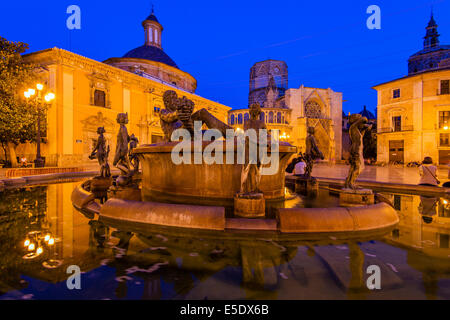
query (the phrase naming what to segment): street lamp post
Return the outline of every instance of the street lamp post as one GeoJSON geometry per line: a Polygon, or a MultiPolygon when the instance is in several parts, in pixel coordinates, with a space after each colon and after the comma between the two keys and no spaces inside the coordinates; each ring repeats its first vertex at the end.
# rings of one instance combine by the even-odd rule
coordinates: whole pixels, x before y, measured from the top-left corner
{"type": "MultiPolygon", "coordinates": [[[[31,97],[34,97],[33,101],[36,105],[37,111],[37,149],[36,158],[34,162],[36,168],[42,168],[45,164],[44,160],[41,156],[41,150],[40,146],[41,138],[41,134],[40,115],[42,99],[42,91],[45,87],[41,84],[37,84],[35,89],[29,89],[24,93],[25,99],[31,99],[31,97]],[[37,96],[36,93],[36,88],[37,90],[37,96]]],[[[44,97],[45,103],[50,103],[55,97],[54,93],[48,92],[44,97]]]]}

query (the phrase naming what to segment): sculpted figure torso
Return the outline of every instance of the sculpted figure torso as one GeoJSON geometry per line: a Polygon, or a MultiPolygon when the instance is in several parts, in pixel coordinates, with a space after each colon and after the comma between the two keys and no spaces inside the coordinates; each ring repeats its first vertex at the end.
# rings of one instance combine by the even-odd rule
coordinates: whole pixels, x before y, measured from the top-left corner
{"type": "Polygon", "coordinates": [[[314,134],[315,132],[314,127],[308,127],[308,135],[306,139],[306,150],[304,155],[303,156],[303,160],[304,158],[306,164],[305,173],[305,178],[311,178],[311,177],[314,161],[318,159],[324,159],[323,153],[319,150],[314,134]]]}
{"type": "Polygon", "coordinates": [[[116,151],[114,160],[113,165],[117,167],[125,175],[129,173],[131,167],[128,155],[128,144],[130,140],[126,126],[128,122],[128,115],[123,113],[117,115],[117,121],[120,125],[119,134],[118,132],[117,138],[116,151]]]}
{"type": "Polygon", "coordinates": [[[161,110],[160,117],[161,126],[165,136],[164,139],[167,142],[171,141],[172,132],[179,128],[183,128],[189,131],[193,138],[194,130],[194,121],[200,121],[210,129],[216,129],[220,131],[225,138],[226,134],[226,129],[233,129],[216,118],[204,108],[194,113],[195,103],[185,97],[178,98],[176,91],[169,90],[164,93],[163,98],[165,109],[161,110]]]}
{"type": "MultiPolygon", "coordinates": [[[[241,188],[240,192],[243,194],[249,194],[260,193],[259,186],[261,177],[260,172],[261,163],[258,158],[258,163],[254,164],[250,164],[249,161],[243,166],[243,170],[241,176],[241,188]]],[[[259,119],[261,111],[259,104],[252,104],[250,107],[250,118],[244,125],[244,132],[250,129],[254,129],[259,137],[259,129],[267,129],[265,122],[259,119]]],[[[249,141],[247,137],[246,142],[246,158],[249,153],[249,141]]]]}
{"type": "Polygon", "coordinates": [[[345,188],[356,189],[355,181],[360,174],[364,168],[363,145],[363,138],[366,131],[371,129],[372,125],[367,124],[368,120],[366,117],[363,117],[359,114],[352,114],[349,119],[350,126],[349,130],[349,134],[351,142],[349,163],[350,161],[350,168],[348,176],[345,183],[345,188]]]}
{"type": "Polygon", "coordinates": [[[110,146],[106,147],[106,140],[103,134],[105,133],[105,129],[102,127],[97,128],[97,132],[99,135],[96,145],[94,149],[89,157],[91,159],[97,158],[98,162],[101,167],[100,172],[100,176],[106,178],[110,177],[111,176],[110,169],[108,162],[109,151],[110,151],[109,147],[110,146]]]}

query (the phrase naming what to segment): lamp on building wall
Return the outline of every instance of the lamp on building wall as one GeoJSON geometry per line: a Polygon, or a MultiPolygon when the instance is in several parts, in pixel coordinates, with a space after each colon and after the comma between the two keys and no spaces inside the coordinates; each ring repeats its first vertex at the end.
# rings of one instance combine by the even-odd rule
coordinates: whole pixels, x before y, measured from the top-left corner
{"type": "Polygon", "coordinates": [[[43,158],[41,156],[40,144],[41,140],[41,135],[40,116],[41,106],[44,102],[48,104],[55,99],[55,93],[49,92],[43,96],[42,92],[44,88],[44,84],[36,83],[36,89],[29,89],[23,93],[27,100],[32,101],[36,105],[37,111],[37,152],[35,161],[35,167],[38,168],[44,167],[45,163],[43,158]],[[37,94],[35,93],[37,89],[37,94]]]}

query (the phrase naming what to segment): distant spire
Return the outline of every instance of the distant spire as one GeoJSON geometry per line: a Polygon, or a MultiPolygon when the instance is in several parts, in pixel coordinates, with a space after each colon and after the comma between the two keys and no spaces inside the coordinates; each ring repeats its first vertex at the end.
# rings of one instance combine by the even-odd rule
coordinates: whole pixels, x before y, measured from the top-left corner
{"type": "Polygon", "coordinates": [[[434,18],[434,16],[433,7],[431,10],[431,15],[430,20],[426,28],[426,35],[424,38],[424,48],[430,48],[434,47],[439,46],[439,36],[437,29],[438,26],[434,18]]]}

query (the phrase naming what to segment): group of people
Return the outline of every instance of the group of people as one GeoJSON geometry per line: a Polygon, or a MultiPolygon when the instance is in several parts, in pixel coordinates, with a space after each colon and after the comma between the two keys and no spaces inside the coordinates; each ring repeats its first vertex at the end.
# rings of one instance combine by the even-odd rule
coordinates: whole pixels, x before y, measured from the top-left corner
{"type": "MultiPolygon", "coordinates": [[[[430,186],[439,186],[441,182],[437,176],[437,166],[434,165],[431,157],[425,157],[422,163],[419,167],[419,171],[420,177],[419,185],[430,186]]],[[[298,157],[294,158],[287,168],[286,171],[288,175],[300,175],[300,176],[305,174],[305,170],[306,164],[303,155],[300,153],[298,157]]],[[[444,187],[450,187],[450,180],[442,185],[444,187]]],[[[450,166],[449,164],[448,178],[450,179],[450,166]]]]}

